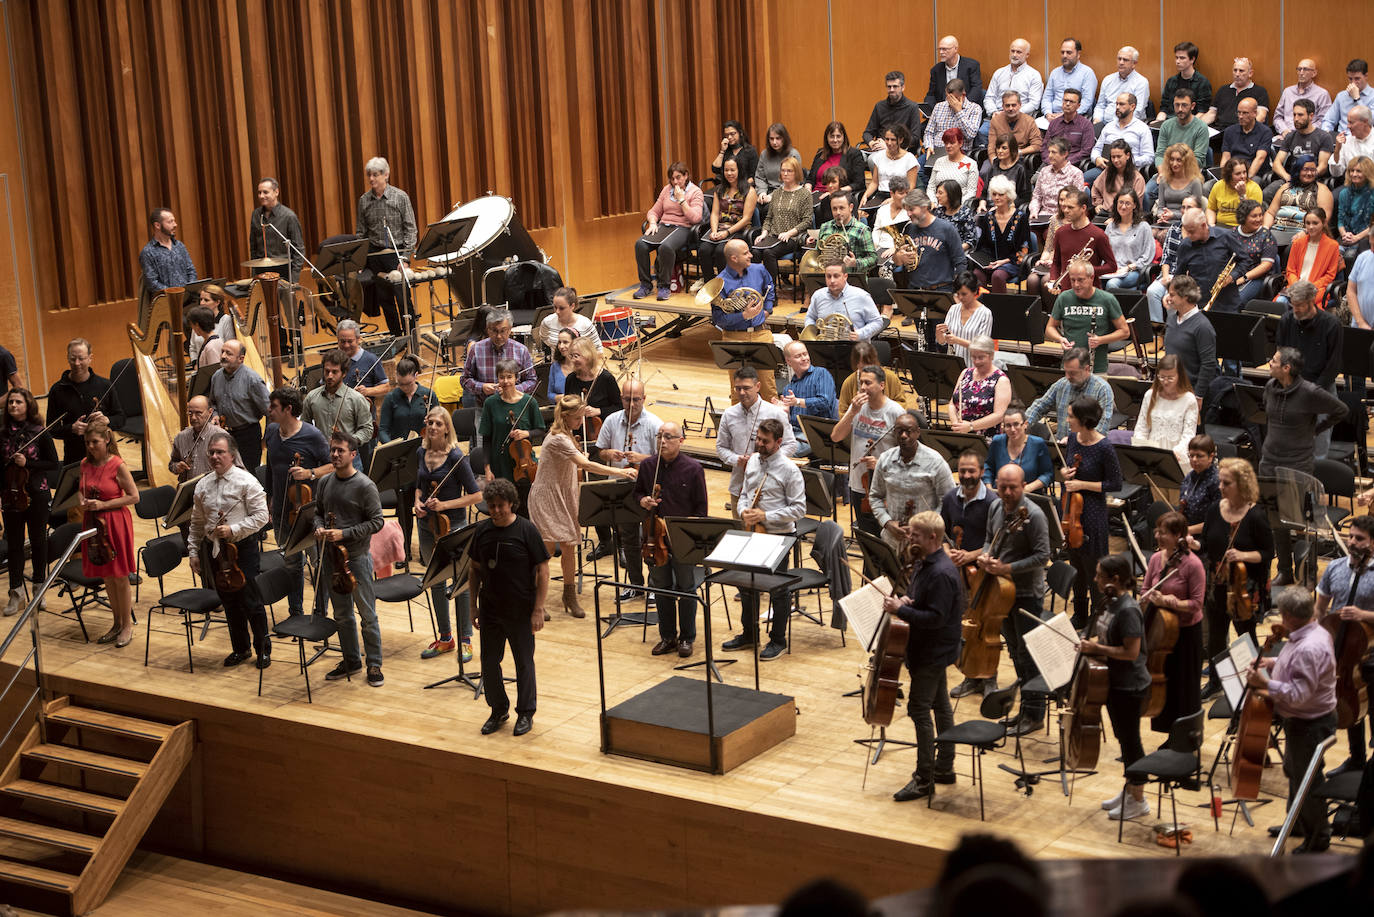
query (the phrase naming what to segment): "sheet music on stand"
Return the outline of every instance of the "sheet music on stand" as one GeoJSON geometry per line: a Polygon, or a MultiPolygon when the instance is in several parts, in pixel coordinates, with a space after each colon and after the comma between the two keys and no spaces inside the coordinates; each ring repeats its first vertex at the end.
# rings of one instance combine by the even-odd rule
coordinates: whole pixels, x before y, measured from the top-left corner
{"type": "Polygon", "coordinates": [[[1214,660],[1218,676],[1225,694],[1233,710],[1239,710],[1246,688],[1246,674],[1249,668],[1259,656],[1258,646],[1251,635],[1243,634],[1230,644],[1225,653],[1214,660]]]}
{"type": "Polygon", "coordinates": [[[1062,612],[1025,633],[1024,640],[1027,649],[1051,692],[1066,684],[1072,679],[1078,656],[1077,649],[1079,638],[1068,616],[1062,612]]]}
{"type": "Polygon", "coordinates": [[[864,585],[840,599],[839,604],[851,628],[866,650],[871,650],[882,620],[884,599],[893,594],[892,586],[886,576],[881,576],[871,582],[864,585]]]}
{"type": "Polygon", "coordinates": [[[706,558],[708,564],[731,564],[775,570],[790,547],[793,540],[786,536],[762,533],[753,533],[728,530],[706,558]]]}

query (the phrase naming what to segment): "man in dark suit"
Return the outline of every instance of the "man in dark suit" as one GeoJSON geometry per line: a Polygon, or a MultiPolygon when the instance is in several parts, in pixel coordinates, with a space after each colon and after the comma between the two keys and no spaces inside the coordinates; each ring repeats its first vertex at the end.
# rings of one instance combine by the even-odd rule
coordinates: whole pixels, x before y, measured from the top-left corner
{"type": "Polygon", "coordinates": [[[971,58],[963,58],[959,53],[958,39],[952,35],[941,38],[938,45],[939,62],[931,68],[929,87],[923,103],[931,106],[945,99],[947,81],[957,78],[963,81],[967,89],[967,99],[980,107],[985,97],[979,62],[971,58]]]}

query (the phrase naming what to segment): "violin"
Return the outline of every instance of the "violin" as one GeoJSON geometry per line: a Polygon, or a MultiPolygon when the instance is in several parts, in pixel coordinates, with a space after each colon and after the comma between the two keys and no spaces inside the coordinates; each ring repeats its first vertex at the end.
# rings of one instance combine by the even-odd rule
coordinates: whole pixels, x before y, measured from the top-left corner
{"type": "MultiPolygon", "coordinates": [[[[433,535],[436,540],[443,537],[451,531],[451,523],[447,513],[440,511],[433,511],[428,513],[428,524],[433,535]]],[[[429,498],[438,498],[438,492],[442,482],[432,482],[428,495],[429,498]]]]}
{"type": "Polygon", "coordinates": [[[897,697],[901,687],[900,677],[910,633],[910,625],[892,613],[884,613],[882,622],[874,639],[873,650],[866,668],[868,673],[863,693],[863,721],[873,726],[885,727],[892,723],[897,697]]]}
{"type": "MultiPolygon", "coordinates": [[[[1342,619],[1335,608],[1321,618],[1321,624],[1332,636],[1337,671],[1336,694],[1337,728],[1346,729],[1360,721],[1367,713],[1367,686],[1358,674],[1361,661],[1368,651],[1371,641],[1370,626],[1362,622],[1342,619]]],[[[1351,584],[1345,605],[1353,604],[1359,577],[1362,573],[1370,555],[1357,549],[1346,549],[1352,576],[1351,584]]],[[[1337,536],[1338,543],[1344,545],[1337,536]]]]}
{"type": "MultiPolygon", "coordinates": [[[[293,525],[301,508],[313,499],[312,488],[304,481],[293,480],[288,474],[288,481],[285,494],[287,510],[288,529],[293,525]]],[[[292,468],[301,467],[301,455],[297,451],[294,455],[291,465],[292,468]]]]}
{"type": "MultiPolygon", "coordinates": [[[[1247,565],[1239,561],[1229,563],[1225,561],[1223,551],[1223,558],[1217,562],[1213,572],[1214,583],[1223,585],[1227,592],[1226,606],[1228,614],[1235,622],[1244,622],[1251,619],[1259,603],[1258,590],[1252,590],[1247,565]]],[[[1239,527],[1239,522],[1231,524],[1231,532],[1227,547],[1227,553],[1233,547],[1239,527]]]]}
{"type": "MultiPolygon", "coordinates": [[[[667,565],[669,561],[668,535],[665,521],[655,507],[644,520],[642,524],[641,556],[649,566],[660,567],[667,565]]],[[[662,485],[655,482],[652,491],[652,498],[657,501],[661,499],[662,485]]]]}
{"type": "MultiPolygon", "coordinates": [[[[221,540],[219,554],[213,558],[213,577],[216,590],[222,593],[229,592],[238,592],[246,586],[245,576],[238,564],[238,555],[237,546],[227,539],[221,540]]],[[[221,511],[216,527],[226,524],[226,514],[221,511]]]]}
{"type": "MultiPolygon", "coordinates": [[[[112,563],[117,556],[117,551],[109,536],[108,531],[99,511],[91,510],[83,515],[83,528],[95,527],[97,534],[86,543],[86,558],[91,565],[99,567],[112,563]]],[[[98,487],[92,486],[87,488],[86,495],[88,500],[100,500],[100,495],[98,487]]]]}
{"type": "MultiPolygon", "coordinates": [[[[1108,664],[1105,659],[1083,654],[1080,649],[1071,684],[1068,706],[1061,722],[1060,746],[1062,763],[1067,770],[1094,769],[1098,761],[1102,732],[1102,707],[1107,699],[1110,685],[1108,664]]],[[[1107,602],[1114,600],[1119,594],[1115,586],[1110,584],[1103,590],[1107,602]]],[[[1092,615],[1085,633],[1091,633],[1101,612],[1101,607],[1092,615]]]]}
{"type": "Polygon", "coordinates": [[[1160,579],[1140,597],[1140,602],[1144,607],[1145,629],[1145,645],[1148,649],[1147,668],[1151,677],[1151,688],[1142,711],[1142,716],[1151,717],[1157,716],[1163,709],[1166,700],[1167,684],[1164,672],[1165,662],[1176,646],[1179,634],[1179,618],[1176,612],[1149,601],[1149,597],[1160,588],[1167,579],[1178,573],[1185,555],[1181,541],[1166,561],[1162,569],[1160,579]]]}
{"type": "MultiPolygon", "coordinates": [[[[533,457],[533,446],[528,438],[513,439],[509,433],[507,437],[508,442],[507,451],[514,463],[514,469],[513,478],[515,483],[525,482],[531,485],[535,482],[537,469],[537,465],[533,457]]],[[[508,419],[512,434],[516,428],[517,420],[514,410],[508,410],[508,419]]]]}
{"type": "MultiPolygon", "coordinates": [[[[969,679],[990,678],[996,676],[1002,643],[1001,632],[1003,621],[1015,605],[1016,597],[1015,583],[1010,576],[998,576],[975,566],[969,576],[972,598],[962,622],[963,645],[958,663],[959,670],[969,679]]],[[[989,546],[987,556],[995,558],[1005,538],[1029,525],[1030,513],[1023,504],[1004,523],[989,546]]]]}
{"type": "MultiPolygon", "coordinates": [[[[1266,761],[1275,706],[1271,698],[1247,685],[1245,694],[1240,706],[1241,716],[1235,733],[1231,775],[1233,797],[1237,799],[1258,799],[1262,774],[1266,761]]],[[[1288,633],[1281,625],[1275,624],[1261,651],[1261,656],[1267,655],[1288,633]]]]}
{"type": "MultiPolygon", "coordinates": [[[[1078,549],[1082,547],[1085,539],[1082,518],[1084,499],[1082,492],[1078,491],[1071,491],[1065,493],[1064,502],[1064,515],[1062,520],[1065,542],[1071,549],[1078,549]]],[[[1072,466],[1076,473],[1080,467],[1083,456],[1081,452],[1076,454],[1072,466]]]]}
{"type": "Polygon", "coordinates": [[[28,510],[30,503],[28,488],[30,474],[27,465],[21,466],[14,462],[14,458],[27,448],[27,444],[15,450],[8,458],[5,471],[4,501],[12,511],[22,513],[28,510]]]}
{"type": "MultiPolygon", "coordinates": [[[[341,594],[351,594],[356,588],[357,582],[350,565],[348,551],[342,542],[326,542],[326,548],[331,564],[331,591],[341,594]]],[[[337,528],[335,513],[329,512],[326,518],[325,527],[330,529],[337,528]]]]}

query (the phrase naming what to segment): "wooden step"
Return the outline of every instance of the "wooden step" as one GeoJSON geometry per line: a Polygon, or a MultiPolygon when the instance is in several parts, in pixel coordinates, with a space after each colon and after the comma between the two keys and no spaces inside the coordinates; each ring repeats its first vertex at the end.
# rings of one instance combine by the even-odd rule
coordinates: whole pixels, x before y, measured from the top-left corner
{"type": "Polygon", "coordinates": [[[0,792],[22,799],[47,802],[111,817],[118,816],[126,806],[123,800],[60,785],[30,780],[20,779],[0,788],[0,792]]]}
{"type": "Polygon", "coordinates": [[[50,763],[63,764],[136,779],[142,777],[147,771],[147,765],[136,760],[88,751],[84,749],[52,744],[41,744],[23,751],[23,757],[50,763]]]}
{"type": "Polygon", "coordinates": [[[75,893],[78,877],[12,860],[0,859],[0,881],[8,881],[36,888],[68,894],[75,893]]]}
{"type": "Polygon", "coordinates": [[[100,844],[101,838],[80,832],[38,824],[14,818],[0,817],[0,835],[55,847],[85,855],[92,855],[100,844]]]}
{"type": "Polygon", "coordinates": [[[152,741],[162,742],[171,734],[173,727],[160,723],[83,707],[67,706],[48,714],[49,721],[71,726],[95,729],[108,733],[152,741]]]}

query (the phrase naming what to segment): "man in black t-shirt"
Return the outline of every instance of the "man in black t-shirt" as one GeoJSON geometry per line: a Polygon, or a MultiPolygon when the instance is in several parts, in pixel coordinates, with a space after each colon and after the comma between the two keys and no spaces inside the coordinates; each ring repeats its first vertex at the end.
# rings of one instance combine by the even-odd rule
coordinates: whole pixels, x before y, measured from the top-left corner
{"type": "Polygon", "coordinates": [[[24,381],[17,368],[17,364],[11,352],[0,345],[0,381],[7,383],[9,388],[25,388],[24,381]]]}
{"type": "Polygon", "coordinates": [[[509,702],[500,666],[509,641],[516,672],[517,690],[515,736],[530,732],[536,705],[536,687],[534,663],[534,635],[543,628],[549,577],[549,555],[538,530],[529,519],[515,515],[519,499],[513,483],[499,478],[487,483],[482,494],[491,517],[478,523],[469,545],[471,610],[472,624],[481,631],[481,673],[491,714],[480,730],[485,736],[494,732],[509,718],[509,702]]]}

